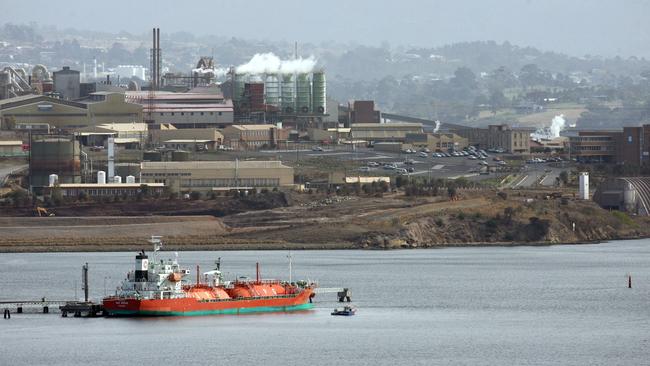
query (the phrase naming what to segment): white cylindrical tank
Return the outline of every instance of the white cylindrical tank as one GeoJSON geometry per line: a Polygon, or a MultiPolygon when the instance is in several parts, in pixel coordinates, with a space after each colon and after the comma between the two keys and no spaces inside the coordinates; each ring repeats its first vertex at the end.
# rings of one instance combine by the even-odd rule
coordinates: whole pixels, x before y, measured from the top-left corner
{"type": "Polygon", "coordinates": [[[56,174],[50,174],[49,177],[49,185],[50,187],[55,185],[58,181],[58,175],[56,174]]]}
{"type": "Polygon", "coordinates": [[[634,211],[634,207],[636,206],[636,191],[632,185],[631,183],[625,183],[625,188],[623,192],[623,203],[626,211],[634,211]]]}
{"type": "Polygon", "coordinates": [[[579,175],[579,198],[583,200],[588,200],[589,198],[589,176],[588,172],[580,172],[579,175]]]}
{"type": "Polygon", "coordinates": [[[135,182],[135,176],[131,175],[130,175],[126,177],[126,183],[129,184],[134,184],[135,182]]]}
{"type": "Polygon", "coordinates": [[[98,171],[97,174],[97,183],[100,184],[106,184],[106,172],[104,171],[98,171]]]}
{"type": "Polygon", "coordinates": [[[122,177],[118,175],[117,175],[113,177],[113,183],[116,183],[121,184],[122,182],[122,177]]]}

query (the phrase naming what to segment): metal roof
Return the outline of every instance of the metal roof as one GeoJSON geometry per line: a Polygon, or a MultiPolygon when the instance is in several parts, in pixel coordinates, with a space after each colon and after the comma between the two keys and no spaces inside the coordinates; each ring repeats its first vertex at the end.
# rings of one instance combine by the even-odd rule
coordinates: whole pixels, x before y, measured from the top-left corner
{"type": "Polygon", "coordinates": [[[61,188],[138,188],[144,185],[150,187],[164,187],[164,183],[108,183],[104,184],[96,183],[63,183],[58,185],[61,188]]]}
{"type": "Polygon", "coordinates": [[[0,141],[0,146],[9,146],[22,145],[22,141],[18,140],[13,140],[11,141],[0,141]]]}

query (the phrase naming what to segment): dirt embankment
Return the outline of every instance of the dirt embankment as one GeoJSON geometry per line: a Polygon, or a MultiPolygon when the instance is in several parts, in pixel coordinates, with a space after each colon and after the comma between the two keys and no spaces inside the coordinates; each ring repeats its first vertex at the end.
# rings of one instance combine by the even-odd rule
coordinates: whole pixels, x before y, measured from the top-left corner
{"type": "Polygon", "coordinates": [[[0,217],[0,252],[21,251],[98,251],[137,250],[147,246],[146,239],[151,235],[163,235],[167,250],[285,249],[321,249],[356,248],[379,249],[475,245],[519,245],[593,242],[612,239],[650,237],[650,218],[628,216],[622,213],[603,210],[593,203],[568,199],[544,199],[544,194],[522,192],[505,197],[492,190],[462,191],[460,200],[450,200],[446,197],[413,198],[393,193],[381,197],[333,196],[296,194],[259,198],[228,199],[225,204],[216,200],[180,202],[175,208],[168,202],[158,202],[143,212],[160,214],[159,210],[171,216],[124,216],[144,211],[144,206],[132,205],[127,209],[115,203],[68,212],[59,208],[57,214],[64,213],[83,217],[0,217]],[[94,216],[90,213],[122,212],[115,216],[94,216]],[[199,211],[202,215],[188,215],[199,211]]]}

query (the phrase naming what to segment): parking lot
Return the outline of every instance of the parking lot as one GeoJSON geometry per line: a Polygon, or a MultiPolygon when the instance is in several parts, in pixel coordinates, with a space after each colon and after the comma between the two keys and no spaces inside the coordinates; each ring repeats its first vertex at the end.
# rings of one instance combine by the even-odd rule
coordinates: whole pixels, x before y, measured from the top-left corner
{"type": "MultiPolygon", "coordinates": [[[[329,157],[356,162],[361,168],[358,172],[362,175],[397,175],[402,174],[399,169],[407,169],[412,168],[412,172],[406,174],[413,176],[424,176],[434,178],[445,178],[474,177],[479,175],[480,160],[470,160],[466,157],[432,157],[432,153],[426,153],[427,157],[420,156],[417,152],[412,154],[377,151],[371,148],[358,147],[353,150],[348,146],[342,148],[337,146],[337,150],[323,147],[323,151],[315,151],[311,149],[285,150],[274,150],[262,151],[261,153],[276,157],[282,161],[291,162],[300,159],[319,157],[329,157]],[[392,165],[398,169],[388,169],[383,167],[388,164],[392,165]],[[379,165],[373,168],[367,165],[374,162],[379,165]]],[[[491,153],[486,161],[493,165],[491,153]]]]}

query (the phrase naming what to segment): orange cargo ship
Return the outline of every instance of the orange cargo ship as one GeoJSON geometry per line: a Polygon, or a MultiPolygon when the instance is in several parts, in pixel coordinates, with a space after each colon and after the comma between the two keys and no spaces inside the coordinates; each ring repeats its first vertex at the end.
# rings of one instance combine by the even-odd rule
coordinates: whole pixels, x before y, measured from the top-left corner
{"type": "Polygon", "coordinates": [[[160,247],[160,237],[151,237],[154,244],[154,255],[150,262],[147,254],[143,251],[136,256],[135,270],[129,272],[114,296],[103,298],[104,311],[109,315],[116,316],[181,316],[223,314],[238,314],[258,312],[269,312],[306,310],[312,308],[311,300],[314,296],[314,286],[303,281],[296,283],[284,282],[276,280],[261,280],[258,265],[256,280],[240,279],[224,283],[219,260],[215,269],[199,275],[198,265],[196,283],[190,285],[187,279],[190,271],[179,266],[177,260],[157,260],[156,255],[160,247]]]}

